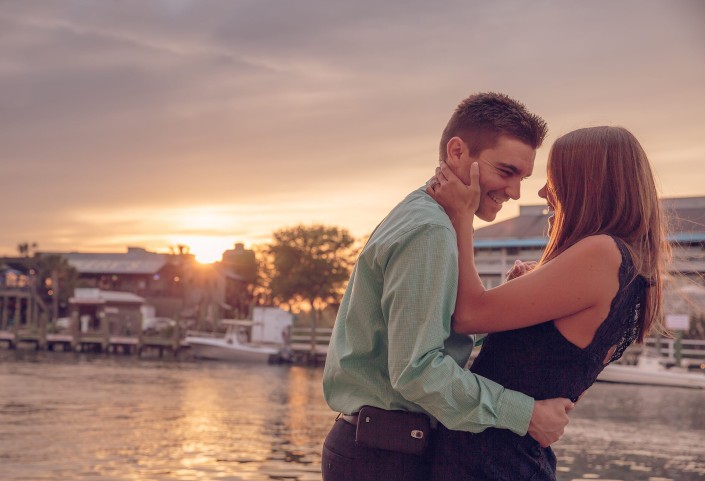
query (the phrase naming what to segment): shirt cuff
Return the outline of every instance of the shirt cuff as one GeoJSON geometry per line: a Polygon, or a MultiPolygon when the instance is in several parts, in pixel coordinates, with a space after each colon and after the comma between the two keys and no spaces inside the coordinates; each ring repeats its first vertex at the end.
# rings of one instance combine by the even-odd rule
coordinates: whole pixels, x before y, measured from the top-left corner
{"type": "Polygon", "coordinates": [[[533,412],[534,404],[534,399],[522,393],[516,391],[505,389],[502,394],[499,405],[496,428],[507,429],[521,436],[526,435],[533,412]]]}

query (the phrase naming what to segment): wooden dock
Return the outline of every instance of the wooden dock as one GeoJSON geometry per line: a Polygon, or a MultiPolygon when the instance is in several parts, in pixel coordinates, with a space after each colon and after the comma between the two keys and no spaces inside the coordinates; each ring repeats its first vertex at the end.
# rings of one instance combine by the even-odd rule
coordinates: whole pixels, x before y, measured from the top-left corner
{"type": "MultiPolygon", "coordinates": [[[[0,330],[0,344],[10,349],[17,349],[21,344],[37,350],[84,352],[100,352],[118,354],[134,354],[141,355],[146,352],[157,352],[160,358],[166,353],[176,356],[190,347],[183,339],[178,329],[174,330],[171,336],[120,336],[98,331],[84,333],[78,332],[46,333],[36,329],[30,330],[15,330],[17,331],[0,330]]],[[[313,333],[309,327],[297,327],[292,329],[289,342],[285,347],[291,354],[291,361],[297,364],[319,365],[325,361],[333,328],[317,328],[313,333]]]]}
{"type": "Polygon", "coordinates": [[[9,331],[0,331],[0,344],[5,344],[8,349],[17,349],[21,344],[30,346],[37,350],[87,352],[100,352],[130,354],[136,354],[140,355],[144,352],[157,352],[161,358],[166,352],[176,355],[189,347],[178,334],[178,330],[174,330],[175,334],[168,337],[158,336],[117,336],[99,332],[79,333],[78,335],[69,333],[44,333],[37,331],[19,330],[15,332],[9,331]]]}
{"type": "MultiPolygon", "coordinates": [[[[167,336],[143,335],[135,336],[117,335],[97,331],[85,333],[75,332],[46,333],[46,329],[22,329],[8,330],[0,330],[0,346],[15,350],[21,344],[30,346],[37,350],[86,352],[102,352],[120,354],[131,354],[156,353],[161,357],[166,353],[176,356],[189,350],[189,345],[184,341],[182,333],[179,329],[175,329],[167,336]]],[[[288,342],[285,348],[289,350],[292,362],[299,364],[319,365],[325,362],[333,329],[326,327],[319,327],[312,331],[310,327],[292,327],[288,342]]],[[[705,368],[705,341],[695,340],[682,340],[680,349],[682,358],[681,366],[692,368],[705,368]]],[[[667,364],[675,364],[677,345],[675,339],[664,339],[646,338],[645,347],[656,350],[667,364]]],[[[634,345],[625,352],[624,360],[628,363],[635,360],[642,350],[642,346],[634,345]]]]}
{"type": "Polygon", "coordinates": [[[292,327],[288,347],[292,351],[295,363],[316,364],[324,363],[328,352],[328,348],[333,329],[329,328],[317,327],[314,331],[309,327],[292,327]]]}

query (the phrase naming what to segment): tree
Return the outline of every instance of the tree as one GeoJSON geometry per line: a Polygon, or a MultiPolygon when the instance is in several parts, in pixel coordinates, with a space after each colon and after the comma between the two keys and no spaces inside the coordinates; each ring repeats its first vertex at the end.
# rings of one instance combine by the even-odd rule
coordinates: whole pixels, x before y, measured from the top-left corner
{"type": "Polygon", "coordinates": [[[38,295],[46,302],[52,306],[52,313],[51,317],[55,320],[67,308],[69,299],[73,294],[78,281],[78,272],[68,262],[65,257],[55,254],[42,254],[36,253],[32,263],[35,270],[38,281],[35,288],[38,295]]]}
{"type": "Polygon", "coordinates": [[[175,244],[177,245],[173,245],[169,246],[169,250],[171,255],[186,256],[190,254],[190,248],[188,245],[182,244],[175,244]]]}
{"type": "Polygon", "coordinates": [[[273,241],[267,249],[268,265],[262,270],[268,274],[266,281],[273,299],[289,303],[299,301],[304,301],[309,304],[313,312],[312,329],[317,324],[319,312],[329,303],[339,302],[344,284],[348,279],[356,255],[355,240],[345,228],[320,225],[299,225],[281,229],[273,233],[273,241]]]}
{"type": "Polygon", "coordinates": [[[65,258],[57,254],[41,253],[37,251],[38,246],[37,242],[20,242],[17,247],[30,279],[30,286],[32,294],[42,309],[46,309],[49,317],[55,320],[68,309],[68,302],[78,283],[78,272],[68,262],[65,258]]]}
{"type": "Polygon", "coordinates": [[[28,258],[32,256],[33,252],[35,252],[38,246],[36,242],[28,243],[30,242],[22,242],[17,245],[18,254],[23,257],[28,258]]]}

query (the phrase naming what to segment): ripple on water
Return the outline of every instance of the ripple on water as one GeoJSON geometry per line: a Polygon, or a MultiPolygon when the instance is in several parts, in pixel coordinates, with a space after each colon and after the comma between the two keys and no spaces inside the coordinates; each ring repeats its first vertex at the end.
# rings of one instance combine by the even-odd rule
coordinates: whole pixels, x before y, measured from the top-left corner
{"type": "MultiPolygon", "coordinates": [[[[0,437],[0,461],[3,481],[69,479],[79,481],[131,481],[135,479],[160,481],[265,480],[320,481],[320,448],[335,416],[326,406],[321,393],[321,369],[285,366],[241,366],[219,363],[202,363],[168,360],[142,360],[127,356],[78,356],[68,352],[40,356],[29,362],[16,353],[0,350],[0,415],[3,428],[0,437]]],[[[564,439],[554,448],[559,459],[558,480],[587,479],[645,481],[687,481],[704,479],[705,471],[705,400],[702,393],[596,384],[577,405],[564,439]]]]}

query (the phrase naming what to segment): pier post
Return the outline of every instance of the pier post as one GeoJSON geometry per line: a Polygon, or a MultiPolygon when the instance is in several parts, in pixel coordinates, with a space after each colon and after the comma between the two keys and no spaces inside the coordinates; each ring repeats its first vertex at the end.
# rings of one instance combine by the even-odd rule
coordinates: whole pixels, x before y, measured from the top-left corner
{"type": "Polygon", "coordinates": [[[683,331],[678,330],[675,332],[674,347],[675,352],[674,357],[676,366],[680,367],[682,363],[682,343],[683,331]]]}
{"type": "Polygon", "coordinates": [[[4,295],[3,294],[2,303],[2,312],[0,320],[0,330],[7,330],[8,326],[8,297],[4,295]]]}
{"type": "Polygon", "coordinates": [[[139,326],[136,330],[137,343],[135,347],[135,351],[139,357],[142,353],[144,349],[144,335],[142,327],[142,320],[140,315],[139,326]]]}
{"type": "Polygon", "coordinates": [[[175,326],[174,326],[172,338],[172,352],[175,357],[178,355],[178,351],[180,346],[181,336],[181,326],[178,320],[175,326]]]}
{"type": "Polygon", "coordinates": [[[38,322],[38,328],[37,349],[45,350],[47,346],[47,316],[45,312],[44,312],[39,315],[38,322]]]}
{"type": "Polygon", "coordinates": [[[71,346],[72,350],[77,351],[80,349],[80,335],[81,337],[79,322],[79,317],[78,310],[72,309],[70,315],[70,324],[69,329],[72,335],[72,341],[71,346]]]}
{"type": "Polygon", "coordinates": [[[18,295],[15,298],[15,308],[12,317],[13,324],[12,329],[14,336],[15,342],[14,346],[17,347],[19,333],[21,312],[21,299],[18,295]]]}
{"type": "Polygon", "coordinates": [[[98,309],[97,316],[99,319],[100,324],[100,328],[102,335],[101,350],[107,352],[110,344],[110,324],[103,307],[98,309]]]}

